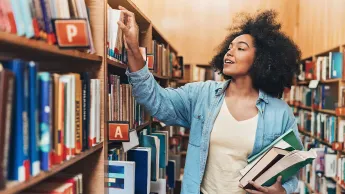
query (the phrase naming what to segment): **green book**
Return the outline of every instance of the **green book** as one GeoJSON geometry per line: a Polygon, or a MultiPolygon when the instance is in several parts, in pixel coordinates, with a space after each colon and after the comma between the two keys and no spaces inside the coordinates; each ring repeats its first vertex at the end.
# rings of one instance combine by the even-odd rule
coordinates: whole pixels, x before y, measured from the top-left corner
{"type": "Polygon", "coordinates": [[[296,175],[297,172],[308,164],[312,163],[312,162],[315,158],[313,157],[311,157],[303,161],[297,163],[293,165],[279,173],[274,176],[264,183],[263,186],[270,186],[274,184],[279,176],[282,176],[282,183],[286,182],[289,178],[295,175],[296,175]]]}
{"type": "MultiPolygon", "coordinates": [[[[289,178],[293,176],[302,168],[313,161],[317,155],[314,149],[307,151],[302,151],[296,150],[285,153],[281,153],[285,157],[272,157],[272,154],[267,154],[263,156],[261,160],[266,162],[261,162],[261,164],[253,168],[245,175],[241,178],[240,183],[244,189],[252,189],[256,190],[254,186],[248,183],[248,180],[252,180],[258,184],[264,186],[269,186],[273,185],[276,181],[277,177],[281,175],[282,177],[282,183],[286,182],[289,178]]],[[[272,151],[268,153],[272,153],[272,151]]]]}
{"type": "MultiPolygon", "coordinates": [[[[298,139],[293,131],[293,129],[289,129],[289,130],[272,142],[271,144],[267,146],[261,151],[255,155],[249,158],[247,161],[249,163],[253,162],[255,160],[262,155],[272,147],[279,143],[282,143],[281,139],[282,140],[289,144],[289,146],[287,146],[286,145],[285,150],[293,151],[291,150],[302,150],[303,148],[298,139]]],[[[278,147],[280,147],[279,145],[278,147]]]]}

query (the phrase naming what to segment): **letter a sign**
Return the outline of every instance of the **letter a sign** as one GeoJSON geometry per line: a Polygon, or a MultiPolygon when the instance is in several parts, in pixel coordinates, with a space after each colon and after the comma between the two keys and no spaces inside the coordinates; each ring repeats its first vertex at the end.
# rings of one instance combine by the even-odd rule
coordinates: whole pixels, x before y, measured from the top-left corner
{"type": "Polygon", "coordinates": [[[129,140],[129,126],[128,122],[115,122],[111,121],[113,122],[108,122],[108,140],[112,142],[128,142],[129,140]]]}
{"type": "Polygon", "coordinates": [[[88,24],[86,19],[55,19],[54,22],[54,28],[57,39],[57,42],[60,48],[88,48],[90,47],[89,38],[88,28],[88,24]]]}

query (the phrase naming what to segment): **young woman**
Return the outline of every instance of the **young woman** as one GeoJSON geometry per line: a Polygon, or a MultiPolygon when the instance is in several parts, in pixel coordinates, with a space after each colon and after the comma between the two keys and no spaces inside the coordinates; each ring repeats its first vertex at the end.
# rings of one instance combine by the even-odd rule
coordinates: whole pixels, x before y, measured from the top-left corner
{"type": "Polygon", "coordinates": [[[234,193],[275,194],[291,193],[297,188],[297,179],[295,175],[282,184],[280,176],[276,183],[269,187],[263,187],[251,182],[258,190],[243,190],[239,184],[240,175],[239,171],[246,166],[248,157],[254,155],[289,129],[293,128],[298,137],[297,124],[291,110],[287,104],[280,99],[285,87],[290,87],[294,76],[299,73],[300,50],[284,33],[280,31],[281,25],[275,21],[276,13],[272,11],[265,11],[251,17],[245,17],[240,24],[231,28],[230,33],[220,47],[218,53],[210,63],[228,80],[223,83],[212,81],[192,83],[176,89],[168,88],[162,88],[156,81],[145,65],[139,50],[137,38],[137,27],[134,14],[120,6],[126,17],[125,24],[120,22],[118,24],[124,33],[128,53],[129,67],[126,73],[133,88],[133,94],[138,102],[144,105],[151,115],[169,125],[179,125],[190,129],[190,135],[183,179],[182,193],[188,193],[197,194],[234,193]]]}

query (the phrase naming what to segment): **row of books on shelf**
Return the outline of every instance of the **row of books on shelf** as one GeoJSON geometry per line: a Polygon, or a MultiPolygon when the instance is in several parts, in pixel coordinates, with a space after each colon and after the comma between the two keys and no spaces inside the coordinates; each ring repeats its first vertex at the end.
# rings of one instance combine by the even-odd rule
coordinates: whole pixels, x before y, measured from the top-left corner
{"type": "Polygon", "coordinates": [[[56,44],[57,42],[56,34],[54,30],[54,24],[52,19],[61,19],[82,18],[87,20],[87,30],[90,46],[88,52],[95,53],[95,48],[94,48],[89,20],[88,8],[86,5],[84,0],[61,0],[57,1],[43,0],[21,0],[17,1],[13,0],[2,0],[0,3],[0,31],[8,32],[29,38],[46,40],[50,44],[56,44]]]}
{"type": "MultiPolygon", "coordinates": [[[[186,127],[176,126],[166,126],[165,124],[154,118],[153,119],[153,126],[158,130],[166,128],[168,128],[170,136],[169,141],[169,148],[171,153],[177,154],[182,153],[187,151],[189,135],[189,129],[184,128],[186,127]]],[[[186,158],[182,158],[182,163],[185,159],[186,158]]]]}
{"type": "Polygon", "coordinates": [[[129,122],[130,129],[136,128],[144,123],[145,117],[145,111],[143,106],[139,105],[132,94],[132,85],[128,84],[121,83],[120,76],[109,74],[108,95],[108,117],[110,121],[124,121],[129,122]]]}
{"type": "MultiPolygon", "coordinates": [[[[140,47],[140,51],[146,64],[150,70],[155,73],[162,76],[170,77],[183,78],[183,57],[179,56],[175,53],[169,49],[168,45],[162,43],[157,40],[152,40],[151,44],[152,52],[148,52],[148,47],[140,47]]],[[[119,27],[117,23],[119,21],[124,22],[124,15],[123,11],[116,9],[110,8],[112,7],[108,5],[107,15],[108,19],[108,23],[107,44],[107,54],[109,58],[115,59],[125,64],[129,63],[128,62],[127,53],[125,47],[125,43],[122,30],[119,27]]]]}
{"type": "Polygon", "coordinates": [[[294,104],[296,101],[300,105],[306,106],[317,110],[318,109],[322,109],[335,110],[338,106],[342,106],[345,105],[345,93],[343,93],[343,91],[345,92],[345,88],[340,88],[342,89],[341,102],[339,105],[338,100],[338,86],[336,85],[320,85],[315,89],[311,89],[305,86],[291,86],[291,90],[284,92],[284,97],[285,101],[291,103],[289,104],[294,104]]]}
{"type": "Polygon", "coordinates": [[[313,138],[306,136],[302,136],[301,138],[304,144],[304,149],[308,150],[313,148],[317,155],[315,160],[310,164],[309,164],[299,172],[299,179],[303,181],[300,185],[300,194],[306,193],[306,190],[311,189],[317,193],[327,193],[329,194],[336,193],[336,189],[337,181],[339,185],[344,185],[345,175],[345,160],[344,155],[338,158],[336,153],[330,148],[321,144],[313,138]],[[305,184],[308,184],[309,188],[306,188],[305,184]]]}
{"type": "Polygon", "coordinates": [[[172,189],[175,188],[175,181],[180,177],[180,156],[169,152],[169,139],[170,135],[168,129],[163,130],[145,129],[139,133],[138,141],[132,148],[128,150],[123,147],[119,147],[108,150],[108,172],[106,175],[106,184],[109,193],[124,193],[128,194],[137,193],[141,193],[145,194],[152,193],[166,194],[166,188],[172,189]]]}
{"type": "Polygon", "coordinates": [[[193,81],[203,81],[212,80],[219,81],[223,81],[224,79],[221,75],[210,66],[200,67],[196,66],[194,67],[193,68],[193,81]]]}
{"type": "Polygon", "coordinates": [[[302,63],[300,66],[301,73],[298,77],[299,80],[322,80],[335,79],[344,78],[344,71],[343,67],[344,61],[343,53],[341,52],[329,52],[329,56],[321,56],[317,57],[316,61],[310,60],[306,60],[303,65],[302,63]]]}
{"type": "Polygon", "coordinates": [[[313,112],[304,110],[300,110],[296,116],[300,129],[310,133],[312,136],[320,138],[320,139],[329,143],[338,142],[343,142],[344,138],[344,132],[345,122],[341,119],[338,123],[337,121],[337,117],[326,114],[313,112]]]}
{"type": "Polygon", "coordinates": [[[41,171],[48,171],[54,165],[60,164],[64,161],[70,159],[100,142],[100,79],[91,79],[89,72],[60,74],[45,72],[38,72],[39,67],[37,63],[32,61],[29,62],[16,59],[8,61],[1,61],[0,82],[1,87],[0,108],[1,141],[0,150],[0,162],[2,167],[0,173],[0,181],[2,189],[5,185],[6,180],[23,181],[27,180],[32,176],[36,176],[41,171]]]}
{"type": "Polygon", "coordinates": [[[67,173],[62,172],[57,174],[50,178],[29,189],[22,192],[20,193],[25,194],[38,194],[45,193],[64,194],[82,194],[83,192],[83,176],[81,173],[77,174],[73,174],[67,173]]]}

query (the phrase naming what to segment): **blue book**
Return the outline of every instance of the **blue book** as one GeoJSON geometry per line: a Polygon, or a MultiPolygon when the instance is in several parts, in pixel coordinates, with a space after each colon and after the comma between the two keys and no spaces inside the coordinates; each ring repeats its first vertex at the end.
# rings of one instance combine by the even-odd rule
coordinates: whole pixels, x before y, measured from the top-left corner
{"type": "Polygon", "coordinates": [[[331,79],[333,79],[342,78],[343,58],[343,54],[340,52],[330,52],[329,56],[331,68],[330,67],[331,75],[331,79]]]}
{"type": "Polygon", "coordinates": [[[151,149],[151,180],[156,182],[159,177],[159,143],[160,145],[159,140],[157,137],[148,135],[142,135],[142,141],[138,144],[142,147],[152,148],[151,149]]]}
{"type": "Polygon", "coordinates": [[[8,69],[14,73],[15,81],[13,107],[13,116],[10,143],[10,149],[11,151],[9,155],[8,180],[23,181],[27,180],[30,175],[30,163],[28,159],[27,151],[28,145],[28,130],[27,115],[25,89],[25,81],[27,77],[26,64],[22,61],[16,59],[3,64],[6,69],[8,69]]]}
{"type": "Polygon", "coordinates": [[[29,96],[28,94],[29,101],[28,105],[29,139],[29,150],[30,168],[31,176],[33,176],[37,175],[40,171],[39,145],[39,133],[37,111],[38,113],[38,90],[37,65],[35,62],[31,61],[28,65],[29,77],[29,96]]]}
{"type": "Polygon", "coordinates": [[[127,160],[130,161],[134,161],[136,165],[135,172],[135,193],[138,194],[146,194],[150,192],[151,169],[151,150],[150,148],[146,148],[138,147],[139,148],[132,149],[127,152],[127,160]]]}
{"type": "Polygon", "coordinates": [[[127,161],[108,161],[108,171],[105,178],[106,186],[107,189],[109,194],[113,193],[120,194],[133,194],[134,192],[135,181],[136,173],[135,175],[136,164],[135,162],[127,161]]]}
{"type": "Polygon", "coordinates": [[[46,72],[42,72],[38,74],[39,82],[39,118],[40,140],[40,150],[41,170],[46,171],[50,170],[49,169],[49,156],[51,144],[50,131],[50,111],[51,107],[50,100],[50,83],[51,85],[50,73],[46,72]]]}
{"type": "Polygon", "coordinates": [[[175,188],[175,184],[176,176],[175,171],[176,173],[176,161],[174,160],[169,160],[168,163],[167,167],[166,174],[168,178],[167,179],[167,184],[169,187],[170,188],[175,188]]]}
{"type": "Polygon", "coordinates": [[[160,151],[159,156],[160,154],[159,159],[159,168],[163,168],[165,169],[167,164],[166,161],[166,135],[161,133],[153,133],[150,135],[158,137],[160,141],[160,151]]]}

